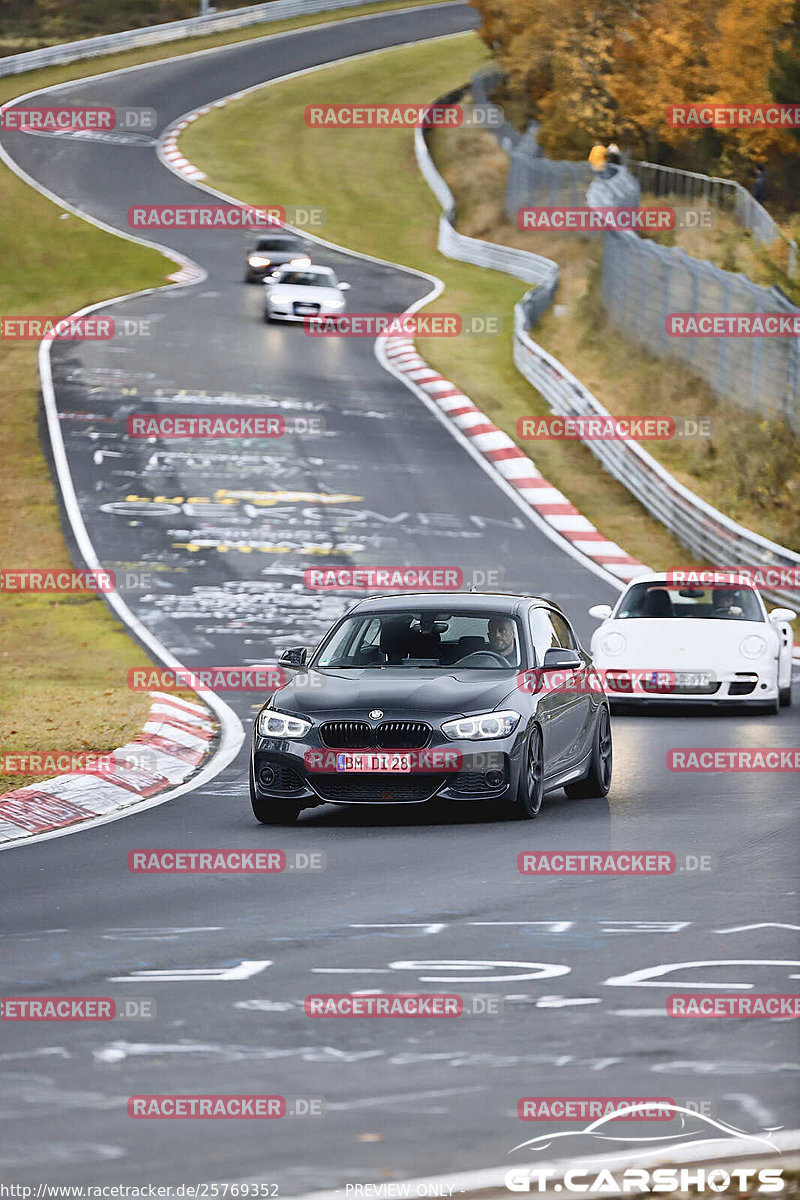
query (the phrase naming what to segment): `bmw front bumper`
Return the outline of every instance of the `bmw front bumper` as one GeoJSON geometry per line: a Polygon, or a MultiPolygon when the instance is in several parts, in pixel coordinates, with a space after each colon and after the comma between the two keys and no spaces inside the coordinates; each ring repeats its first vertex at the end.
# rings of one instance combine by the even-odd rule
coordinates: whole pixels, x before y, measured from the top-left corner
{"type": "Polygon", "coordinates": [[[457,801],[502,801],[515,797],[521,768],[523,738],[517,733],[507,738],[478,742],[438,741],[421,751],[379,751],[389,754],[433,755],[442,751],[456,752],[456,768],[414,770],[410,772],[370,773],[315,769],[310,763],[318,762],[321,753],[327,766],[333,765],[337,754],[374,753],[378,751],[333,751],[319,742],[270,739],[254,735],[252,749],[252,776],[258,797],[310,807],[324,803],[345,804],[375,804],[424,803],[435,798],[457,801]],[[307,760],[308,752],[318,756],[307,760]]]}

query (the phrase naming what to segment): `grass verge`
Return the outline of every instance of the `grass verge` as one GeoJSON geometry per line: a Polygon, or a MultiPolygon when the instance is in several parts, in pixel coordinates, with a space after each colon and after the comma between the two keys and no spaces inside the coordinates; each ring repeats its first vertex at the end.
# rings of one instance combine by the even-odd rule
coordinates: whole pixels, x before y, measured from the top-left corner
{"type": "MultiPolygon", "coordinates": [[[[0,668],[5,702],[0,713],[0,749],[22,753],[42,749],[111,751],[139,733],[150,707],[149,696],[128,691],[125,681],[128,668],[150,662],[98,597],[0,593],[0,668]]],[[[61,211],[4,168],[0,172],[0,196],[5,218],[0,227],[0,254],[5,266],[0,281],[0,312],[7,315],[66,314],[97,300],[165,282],[165,259],[156,252],[113,237],[61,211]]],[[[0,341],[0,418],[4,432],[4,464],[0,482],[0,560],[6,568],[63,568],[71,565],[61,528],[55,488],[38,440],[37,343],[0,341]]],[[[29,777],[4,775],[0,766],[0,793],[32,781],[29,777]]]]}
{"type": "MultiPolygon", "coordinates": [[[[148,695],[130,692],[125,683],[128,668],[147,665],[150,661],[99,597],[11,594],[0,591],[0,676],[4,703],[0,712],[0,752],[26,753],[44,750],[109,752],[139,733],[151,706],[148,695]]],[[[157,252],[108,234],[62,210],[29,187],[4,165],[0,165],[0,261],[0,313],[7,315],[65,314],[110,297],[163,284],[175,265],[157,252]]],[[[0,481],[0,562],[6,568],[63,568],[71,565],[61,526],[55,490],[39,441],[37,343],[0,340],[0,419],[3,428],[4,460],[0,481]]],[[[412,5],[406,0],[254,27],[46,69],[0,80],[0,103],[17,95],[80,77],[324,22],[412,5]]],[[[0,763],[0,793],[37,781],[33,777],[4,774],[0,763]]]]}
{"type": "MultiPolygon", "coordinates": [[[[209,183],[244,200],[258,204],[267,184],[277,203],[288,204],[323,204],[327,213],[326,239],[439,275],[447,289],[430,311],[502,314],[504,331],[501,336],[454,339],[417,339],[423,357],[462,388],[500,426],[513,435],[517,416],[550,410],[514,368],[512,358],[512,309],[525,289],[522,283],[505,275],[445,259],[436,250],[439,208],[415,166],[412,131],[308,129],[303,116],[306,104],[346,102],[356,95],[361,103],[389,103],[432,98],[461,83],[485,60],[486,51],[471,33],[426,46],[397,49],[264,89],[211,113],[191,125],[181,138],[182,152],[208,174],[209,183]],[[253,129],[264,152],[252,155],[253,129]],[[267,164],[280,162],[279,176],[267,164]]],[[[612,479],[582,444],[551,443],[536,446],[536,465],[608,536],[632,554],[657,567],[687,561],[688,556],[659,522],[649,516],[622,485],[612,479]]]]}

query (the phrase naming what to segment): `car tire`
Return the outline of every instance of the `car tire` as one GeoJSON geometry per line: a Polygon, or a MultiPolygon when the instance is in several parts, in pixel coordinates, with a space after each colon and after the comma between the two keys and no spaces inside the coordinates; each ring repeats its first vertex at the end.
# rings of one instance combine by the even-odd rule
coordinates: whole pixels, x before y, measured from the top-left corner
{"type": "Polygon", "coordinates": [[[544,766],[542,733],[539,726],[534,726],[526,742],[523,762],[517,787],[517,793],[512,805],[513,815],[520,819],[531,820],[536,818],[541,810],[543,798],[544,766]]]}
{"type": "Polygon", "coordinates": [[[791,683],[783,688],[779,688],[779,707],[790,707],[792,704],[792,688],[791,683]]]}
{"type": "Polygon", "coordinates": [[[302,809],[299,805],[279,801],[275,801],[261,798],[256,791],[251,763],[249,775],[249,787],[252,810],[255,817],[258,822],[265,825],[289,825],[295,823],[302,809]]]}
{"type": "Polygon", "coordinates": [[[569,798],[590,798],[605,797],[610,790],[613,765],[613,749],[609,711],[603,705],[596,721],[593,740],[592,755],[587,776],[582,780],[564,786],[564,791],[569,798]]]}

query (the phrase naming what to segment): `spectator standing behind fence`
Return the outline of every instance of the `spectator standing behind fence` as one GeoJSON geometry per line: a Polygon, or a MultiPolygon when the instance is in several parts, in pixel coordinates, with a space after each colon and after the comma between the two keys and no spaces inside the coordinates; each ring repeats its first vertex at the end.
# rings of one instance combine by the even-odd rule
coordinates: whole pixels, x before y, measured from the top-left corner
{"type": "Polygon", "coordinates": [[[591,149],[588,158],[589,163],[594,171],[599,173],[605,170],[607,153],[605,146],[597,142],[591,149]]]}
{"type": "Polygon", "coordinates": [[[763,164],[757,167],[752,192],[753,196],[759,204],[764,204],[766,197],[767,185],[766,172],[763,164]]]}

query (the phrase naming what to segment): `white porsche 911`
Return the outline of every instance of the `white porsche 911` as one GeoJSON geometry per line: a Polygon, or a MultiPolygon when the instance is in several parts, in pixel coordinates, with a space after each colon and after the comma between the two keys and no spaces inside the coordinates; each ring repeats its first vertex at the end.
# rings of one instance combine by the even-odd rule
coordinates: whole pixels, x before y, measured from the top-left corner
{"type": "Polygon", "coordinates": [[[338,281],[336,274],[331,268],[315,265],[299,268],[290,265],[282,268],[265,282],[264,296],[265,300],[264,317],[266,322],[277,320],[302,321],[313,316],[336,316],[344,313],[346,302],[342,293],[351,287],[348,283],[338,281]]]}
{"type": "Polygon", "coordinates": [[[603,622],[590,640],[595,667],[601,671],[608,699],[635,703],[694,702],[717,705],[743,704],[773,712],[790,703],[793,639],[790,623],[796,615],[792,610],[777,607],[768,614],[759,592],[752,585],[712,587],[679,586],[663,574],[647,574],[632,581],[613,608],[604,604],[589,609],[590,615],[603,622]]]}

